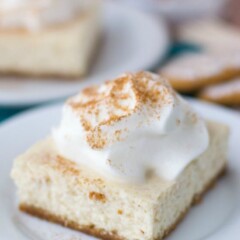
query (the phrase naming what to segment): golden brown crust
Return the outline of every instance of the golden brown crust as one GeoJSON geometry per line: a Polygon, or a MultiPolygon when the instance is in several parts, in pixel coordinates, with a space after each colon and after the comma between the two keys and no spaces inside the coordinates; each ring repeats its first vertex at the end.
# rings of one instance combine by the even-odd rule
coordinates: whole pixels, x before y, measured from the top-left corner
{"type": "Polygon", "coordinates": [[[192,93],[197,91],[205,87],[215,84],[225,82],[232,79],[233,78],[239,76],[240,72],[240,69],[227,69],[225,70],[224,70],[218,74],[208,77],[197,78],[191,81],[182,79],[178,79],[177,76],[175,77],[167,75],[160,71],[159,74],[169,80],[174,89],[180,92],[187,93],[192,93]]]}
{"type": "MultiPolygon", "coordinates": [[[[212,95],[211,92],[212,89],[214,91],[215,86],[216,87],[217,89],[218,85],[214,85],[214,86],[210,86],[206,88],[199,92],[198,97],[203,100],[216,103],[221,104],[228,106],[239,106],[240,104],[240,88],[235,88],[234,91],[230,92],[226,91],[224,94],[222,93],[218,95],[216,94],[212,95]]],[[[229,82],[230,84],[232,83],[230,82],[229,82]]]]}
{"type": "Polygon", "coordinates": [[[202,92],[197,96],[201,99],[209,102],[213,102],[215,103],[224,105],[229,106],[239,106],[240,104],[240,91],[239,93],[227,94],[225,96],[219,97],[212,97],[206,93],[202,92]]]}
{"type": "Polygon", "coordinates": [[[94,224],[93,224],[86,226],[81,226],[75,222],[71,221],[68,220],[61,217],[48,212],[48,211],[42,209],[31,205],[32,206],[22,203],[19,207],[20,210],[32,215],[46,220],[51,222],[56,223],[69,228],[80,231],[89,235],[95,236],[105,240],[124,240],[126,239],[119,237],[116,231],[108,232],[107,232],[103,229],[99,229],[95,228],[94,224]]]}
{"type": "MultiPolygon", "coordinates": [[[[60,216],[58,216],[49,212],[45,210],[25,203],[21,203],[19,207],[20,210],[32,215],[46,220],[52,222],[57,223],[63,226],[74,229],[93,236],[98,237],[104,240],[127,240],[119,235],[116,231],[107,232],[103,229],[99,229],[94,226],[94,224],[93,224],[86,226],[81,226],[75,222],[71,221],[68,220],[60,216]]],[[[213,187],[218,179],[219,178],[226,172],[226,166],[224,166],[212,179],[205,187],[202,192],[195,195],[190,206],[186,209],[185,209],[172,226],[169,227],[164,233],[163,237],[155,239],[156,240],[160,240],[168,236],[178,225],[184,218],[187,213],[193,205],[200,203],[202,198],[205,193],[213,187]]]]}

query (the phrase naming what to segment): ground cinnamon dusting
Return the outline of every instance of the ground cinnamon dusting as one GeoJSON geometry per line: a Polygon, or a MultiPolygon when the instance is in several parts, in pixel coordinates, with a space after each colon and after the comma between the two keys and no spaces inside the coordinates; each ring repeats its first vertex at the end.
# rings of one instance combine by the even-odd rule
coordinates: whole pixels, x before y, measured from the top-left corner
{"type": "Polygon", "coordinates": [[[90,192],[89,194],[89,198],[92,200],[99,201],[105,203],[106,201],[106,196],[104,194],[96,192],[90,192]]]}
{"type": "Polygon", "coordinates": [[[63,172],[67,174],[75,175],[79,175],[80,174],[80,170],[77,168],[76,164],[71,161],[68,160],[59,155],[56,156],[56,161],[54,161],[55,166],[54,167],[63,172]]]}
{"type": "MultiPolygon", "coordinates": [[[[102,127],[109,126],[117,122],[118,122],[136,112],[144,106],[151,109],[151,112],[155,113],[157,118],[161,117],[156,115],[158,108],[165,104],[171,104],[172,99],[168,97],[173,93],[171,87],[167,84],[155,80],[151,73],[145,72],[139,72],[134,74],[126,74],[112,81],[108,81],[104,85],[91,87],[85,89],[76,97],[69,100],[68,104],[78,115],[84,129],[87,133],[86,139],[91,148],[96,149],[103,149],[109,142],[106,136],[102,130],[102,127]]],[[[118,141],[121,139],[121,132],[116,131],[113,137],[118,141]]]]}
{"type": "Polygon", "coordinates": [[[118,211],[119,216],[120,215],[124,214],[123,213],[123,212],[120,208],[118,211]]]}

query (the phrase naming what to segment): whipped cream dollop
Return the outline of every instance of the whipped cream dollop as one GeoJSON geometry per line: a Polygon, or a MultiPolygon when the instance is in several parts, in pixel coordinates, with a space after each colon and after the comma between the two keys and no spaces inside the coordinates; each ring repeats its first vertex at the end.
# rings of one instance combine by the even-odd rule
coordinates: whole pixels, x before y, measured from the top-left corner
{"type": "Polygon", "coordinates": [[[86,10],[95,0],[87,0],[0,0],[0,28],[4,28],[8,29],[15,28],[25,28],[31,30],[37,30],[42,27],[47,25],[60,24],[70,20],[77,16],[81,12],[86,10]]]}
{"type": "Polygon", "coordinates": [[[147,72],[132,73],[125,74],[112,81],[109,81],[102,85],[84,89],[82,92],[67,101],[63,108],[62,119],[59,127],[53,130],[52,135],[59,154],[66,158],[91,168],[101,173],[105,176],[124,181],[143,182],[149,173],[153,172],[159,176],[167,180],[174,180],[188,164],[205,151],[208,145],[208,132],[204,122],[184,99],[181,98],[172,88],[166,80],[157,75],[147,72]]]}

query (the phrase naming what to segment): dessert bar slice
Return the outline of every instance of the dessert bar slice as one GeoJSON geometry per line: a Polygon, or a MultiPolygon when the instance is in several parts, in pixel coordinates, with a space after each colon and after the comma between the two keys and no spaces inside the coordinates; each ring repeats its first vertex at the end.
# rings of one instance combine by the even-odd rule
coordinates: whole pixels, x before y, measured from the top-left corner
{"type": "MultiPolygon", "coordinates": [[[[82,11],[72,18],[66,21],[42,26],[38,29],[12,28],[0,28],[0,73],[4,75],[47,77],[76,78],[85,74],[88,70],[90,66],[90,61],[93,54],[99,41],[100,29],[100,7],[98,3],[93,1],[93,4],[90,4],[89,8],[82,11]]],[[[66,2],[66,4],[71,4],[71,0],[70,2],[66,2]]]]}
{"type": "Polygon", "coordinates": [[[179,176],[174,181],[166,181],[152,173],[144,184],[122,183],[113,181],[87,167],[64,158],[58,154],[51,137],[37,144],[24,154],[16,159],[12,172],[12,176],[18,188],[21,210],[36,216],[104,239],[129,240],[150,240],[161,239],[170,233],[184,216],[193,203],[201,197],[226,168],[226,154],[228,135],[228,130],[226,126],[215,122],[208,122],[207,127],[209,132],[210,142],[206,151],[189,164],[179,176]]]}

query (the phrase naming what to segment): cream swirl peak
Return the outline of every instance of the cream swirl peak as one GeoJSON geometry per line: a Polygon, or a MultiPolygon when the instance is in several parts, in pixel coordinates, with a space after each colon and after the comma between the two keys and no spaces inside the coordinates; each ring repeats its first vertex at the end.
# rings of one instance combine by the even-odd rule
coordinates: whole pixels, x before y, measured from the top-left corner
{"type": "Polygon", "coordinates": [[[60,126],[53,131],[53,138],[59,152],[62,156],[81,164],[86,165],[107,176],[124,181],[140,182],[145,180],[146,176],[149,171],[153,171],[161,177],[167,180],[174,180],[186,166],[195,158],[205,151],[208,145],[208,132],[204,122],[193,110],[186,101],[176,94],[166,80],[157,75],[147,72],[140,72],[133,74],[125,74],[112,81],[107,82],[101,86],[91,87],[84,90],[80,93],[67,101],[63,109],[63,114],[60,126]]]}
{"type": "Polygon", "coordinates": [[[0,0],[0,28],[12,29],[13,28],[23,28],[31,30],[37,30],[43,26],[49,25],[60,24],[73,19],[81,12],[87,9],[92,4],[98,0],[0,0]]]}

